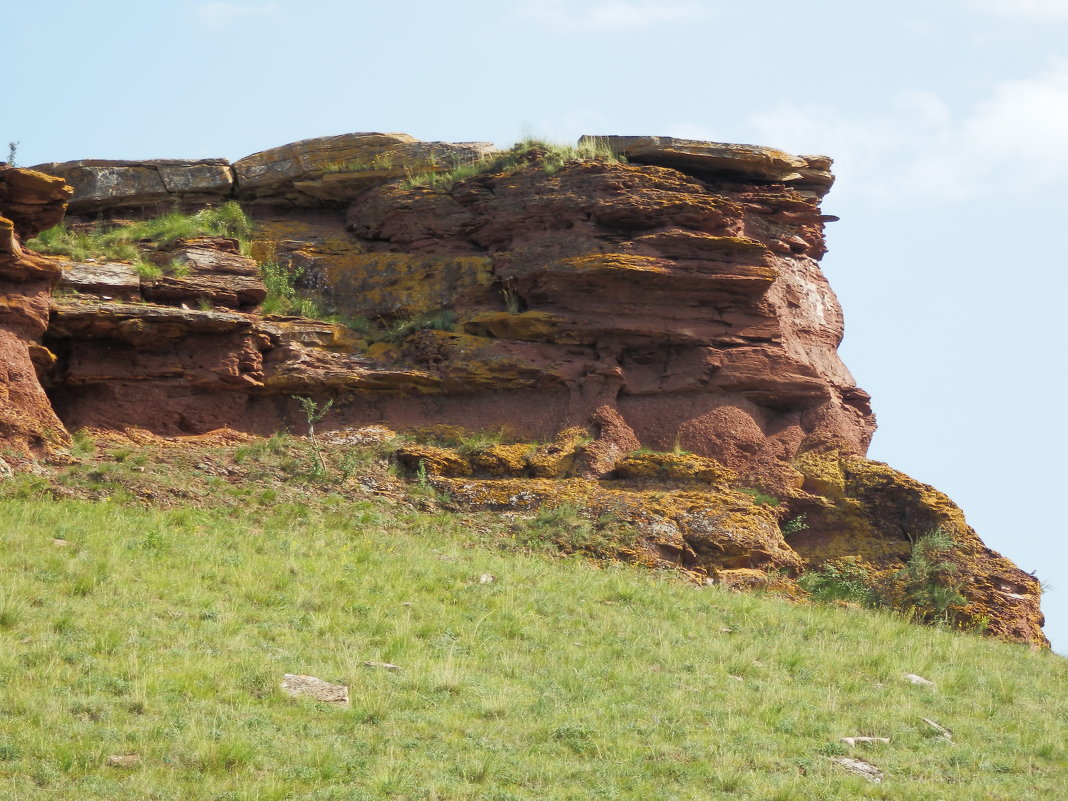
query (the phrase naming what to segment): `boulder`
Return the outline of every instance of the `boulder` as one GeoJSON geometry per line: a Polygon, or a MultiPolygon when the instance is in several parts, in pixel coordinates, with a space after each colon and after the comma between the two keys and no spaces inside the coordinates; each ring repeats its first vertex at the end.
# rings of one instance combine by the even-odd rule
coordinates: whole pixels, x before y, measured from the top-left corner
{"type": "Polygon", "coordinates": [[[163,276],[142,280],[141,295],[152,302],[178,305],[185,304],[207,304],[251,311],[265,299],[267,291],[256,262],[238,252],[237,240],[221,237],[209,237],[190,240],[182,240],[169,247],[158,250],[151,254],[151,259],[164,270],[163,276]]]}
{"type": "Polygon", "coordinates": [[[35,170],[3,167],[0,170],[0,211],[12,222],[14,233],[24,240],[59,223],[62,219],[73,191],[62,179],[35,170]]]}
{"type": "Polygon", "coordinates": [[[347,202],[371,187],[412,174],[442,171],[458,164],[478,160],[494,150],[490,143],[459,143],[423,142],[403,133],[352,133],[304,140],[253,154],[234,163],[237,185],[237,196],[241,201],[317,206],[327,202],[347,202]]]}
{"type": "Polygon", "coordinates": [[[824,156],[795,156],[774,148],[750,145],[722,143],[657,136],[582,136],[580,144],[599,143],[634,162],[657,165],[708,174],[723,174],[747,179],[789,184],[815,191],[821,196],[829,190],[834,180],[830,172],[831,158],[824,156]]]}
{"type": "Polygon", "coordinates": [[[105,299],[132,301],[140,300],[141,280],[136,269],[132,264],[117,262],[69,262],[63,264],[63,270],[57,286],[60,291],[66,290],[84,294],[100,296],[105,299]]]}
{"type": "Polygon", "coordinates": [[[82,160],[36,165],[35,170],[64,179],[74,189],[69,208],[72,214],[89,214],[118,209],[132,209],[146,207],[165,207],[171,204],[221,202],[232,195],[233,179],[229,163],[223,159],[198,160],[158,160],[138,161],[116,160],[82,160]]]}

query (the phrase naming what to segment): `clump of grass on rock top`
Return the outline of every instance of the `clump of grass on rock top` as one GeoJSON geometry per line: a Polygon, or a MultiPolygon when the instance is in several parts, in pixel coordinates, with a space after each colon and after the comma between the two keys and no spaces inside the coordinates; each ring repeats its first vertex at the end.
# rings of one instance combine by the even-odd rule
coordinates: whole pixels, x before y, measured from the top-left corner
{"type": "Polygon", "coordinates": [[[413,175],[401,185],[406,188],[424,187],[447,190],[464,180],[482,174],[509,173],[535,164],[540,165],[547,173],[554,173],[569,162],[597,160],[606,161],[625,161],[625,157],[615,154],[602,140],[590,140],[575,146],[555,144],[535,138],[527,138],[515,144],[509,149],[492,154],[484,158],[456,164],[450,170],[434,171],[413,175]]]}
{"type": "Polygon", "coordinates": [[[115,226],[98,225],[89,227],[61,224],[42,232],[35,238],[28,241],[27,246],[39,252],[63,256],[79,261],[89,258],[98,258],[139,262],[143,249],[165,246],[182,239],[206,236],[229,236],[246,243],[252,231],[252,223],[236,201],[230,201],[218,207],[206,208],[191,214],[176,211],[151,219],[115,226]]]}

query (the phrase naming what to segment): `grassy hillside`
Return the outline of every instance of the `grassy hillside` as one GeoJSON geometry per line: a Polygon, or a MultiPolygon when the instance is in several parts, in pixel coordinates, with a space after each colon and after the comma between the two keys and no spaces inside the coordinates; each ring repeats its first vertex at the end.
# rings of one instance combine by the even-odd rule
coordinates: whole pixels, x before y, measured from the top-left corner
{"type": "Polygon", "coordinates": [[[1046,652],[907,623],[888,615],[694,586],[671,574],[550,555],[522,521],[447,512],[424,489],[404,498],[383,474],[350,471],[326,484],[300,452],[257,445],[209,453],[175,450],[159,465],[139,449],[111,449],[44,477],[19,477],[0,482],[0,797],[7,799],[138,799],[758,799],[765,801],[824,799],[1058,799],[1068,784],[1068,661],[1046,652]],[[278,688],[285,673],[309,674],[350,686],[349,709],[290,697],[278,688]],[[862,757],[885,774],[879,785],[849,773],[834,757],[862,757]],[[849,747],[839,738],[860,735],[890,737],[891,744],[849,747]],[[290,480],[279,481],[272,468],[292,458],[290,480]],[[921,719],[930,718],[953,731],[949,741],[921,719]],[[912,685],[905,673],[924,675],[934,686],[912,685]]]}

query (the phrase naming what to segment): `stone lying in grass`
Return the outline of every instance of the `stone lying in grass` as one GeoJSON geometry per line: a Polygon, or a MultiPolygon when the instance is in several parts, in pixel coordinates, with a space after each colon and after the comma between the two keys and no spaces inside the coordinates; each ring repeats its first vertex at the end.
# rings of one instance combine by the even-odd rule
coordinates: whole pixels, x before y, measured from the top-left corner
{"type": "Polygon", "coordinates": [[[330,683],[314,676],[294,674],[286,674],[280,686],[283,691],[295,697],[308,697],[318,701],[344,707],[349,707],[349,690],[347,686],[330,683]]]}

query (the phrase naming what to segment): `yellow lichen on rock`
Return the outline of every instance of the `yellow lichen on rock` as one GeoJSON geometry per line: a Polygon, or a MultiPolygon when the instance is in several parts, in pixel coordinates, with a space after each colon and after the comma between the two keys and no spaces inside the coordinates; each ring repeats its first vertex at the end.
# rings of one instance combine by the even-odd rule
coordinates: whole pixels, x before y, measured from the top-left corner
{"type": "Polygon", "coordinates": [[[792,464],[803,476],[802,488],[809,492],[829,498],[842,498],[845,493],[845,480],[839,451],[810,451],[799,455],[792,464]]]}
{"type": "Polygon", "coordinates": [[[677,481],[698,481],[711,484],[729,485],[735,483],[738,478],[737,473],[725,467],[714,459],[690,454],[663,452],[639,451],[622,458],[614,467],[619,478],[662,479],[677,481]]]}
{"type": "Polygon", "coordinates": [[[518,443],[516,444],[499,444],[490,446],[480,450],[473,455],[471,462],[472,466],[476,472],[487,474],[494,477],[521,477],[527,473],[527,457],[536,446],[528,443],[518,443]]]}
{"type": "Polygon", "coordinates": [[[471,467],[467,460],[455,450],[424,444],[413,443],[401,446],[396,452],[396,457],[401,464],[412,470],[419,470],[421,466],[428,475],[447,477],[468,476],[471,472],[471,467]]]}
{"type": "Polygon", "coordinates": [[[491,286],[494,281],[490,259],[482,256],[444,255],[425,255],[406,253],[360,253],[352,252],[343,257],[337,257],[324,261],[324,279],[338,310],[353,315],[384,314],[396,318],[417,317],[445,308],[459,307],[493,297],[491,286]]]}
{"type": "Polygon", "coordinates": [[[529,311],[518,313],[493,311],[478,313],[464,320],[462,324],[464,332],[475,336],[534,342],[542,342],[557,341],[560,327],[565,320],[561,315],[538,311],[529,311]]]}
{"type": "Polygon", "coordinates": [[[562,259],[554,263],[552,269],[564,271],[591,272],[616,272],[651,273],[666,274],[671,271],[660,260],[655,258],[622,253],[612,253],[602,254],[598,253],[562,259]]]}
{"type": "Polygon", "coordinates": [[[798,496],[790,502],[805,511],[808,529],[789,539],[791,545],[811,567],[846,557],[858,557],[874,567],[875,575],[892,587],[892,577],[910,558],[915,542],[933,532],[942,532],[955,543],[945,557],[955,565],[955,580],[966,602],[950,610],[951,621],[959,627],[983,629],[1004,639],[1043,643],[1038,581],[997,553],[985,547],[965,519],[963,512],[943,493],[882,463],[832,451],[805,454],[793,463],[804,474],[807,497],[798,496]]]}
{"type": "Polygon", "coordinates": [[[405,352],[419,363],[435,364],[447,390],[469,392],[476,390],[515,390],[563,382],[562,365],[526,358],[526,352],[510,343],[493,339],[437,330],[422,330],[405,343],[405,352]]]}
{"type": "Polygon", "coordinates": [[[539,478],[561,478],[574,475],[578,472],[580,447],[591,439],[588,431],[584,428],[574,427],[561,431],[552,443],[537,447],[527,455],[526,459],[528,467],[532,475],[539,478]]]}

